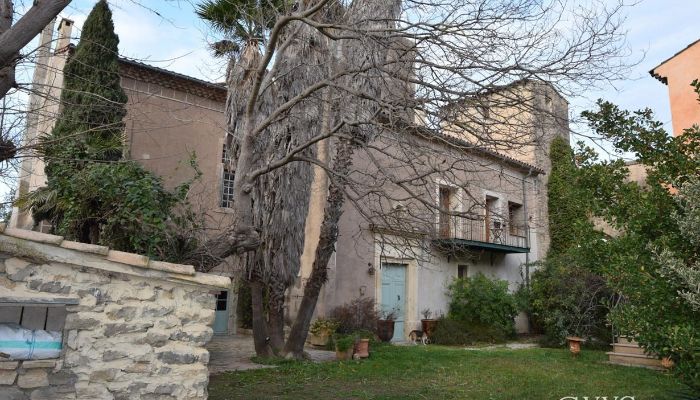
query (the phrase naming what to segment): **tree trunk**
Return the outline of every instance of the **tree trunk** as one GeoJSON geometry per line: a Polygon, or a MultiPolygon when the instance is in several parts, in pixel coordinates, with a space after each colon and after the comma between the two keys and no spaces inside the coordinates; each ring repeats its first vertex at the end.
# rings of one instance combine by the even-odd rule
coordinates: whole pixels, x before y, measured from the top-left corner
{"type": "Polygon", "coordinates": [[[12,26],[12,18],[14,9],[12,0],[0,0],[0,98],[4,97],[10,89],[16,85],[14,77],[15,73],[15,64],[19,55],[19,51],[41,32],[43,28],[69,4],[71,0],[33,0],[33,6],[12,26]]]}
{"type": "Polygon", "coordinates": [[[303,348],[307,337],[311,319],[312,319],[321,289],[326,281],[328,273],[327,271],[328,263],[335,250],[338,234],[338,226],[344,202],[344,191],[346,183],[344,177],[348,174],[355,145],[343,139],[338,145],[333,171],[336,178],[331,180],[321,230],[319,242],[317,246],[311,274],[305,286],[302,300],[283,353],[286,357],[299,359],[303,358],[303,348]]]}
{"type": "Polygon", "coordinates": [[[253,336],[256,354],[261,357],[271,357],[272,353],[268,342],[269,338],[267,334],[267,326],[264,318],[263,283],[254,277],[249,282],[251,292],[252,314],[253,336]]]}
{"type": "Polygon", "coordinates": [[[284,303],[282,300],[282,304],[277,304],[279,301],[270,301],[269,304],[268,319],[269,335],[270,339],[269,344],[272,350],[275,355],[280,355],[284,347],[284,303]]]}

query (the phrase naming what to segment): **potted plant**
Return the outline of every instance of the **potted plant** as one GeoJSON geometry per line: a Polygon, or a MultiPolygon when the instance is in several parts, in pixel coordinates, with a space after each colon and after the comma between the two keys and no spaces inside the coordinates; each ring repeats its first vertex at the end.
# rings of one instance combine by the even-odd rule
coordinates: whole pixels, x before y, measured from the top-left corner
{"type": "Polygon", "coordinates": [[[331,335],[335,332],[339,325],[339,323],[333,319],[319,318],[313,322],[309,329],[309,344],[316,346],[320,346],[322,347],[327,345],[331,335]]]}
{"type": "Polygon", "coordinates": [[[421,311],[423,318],[421,321],[421,327],[423,332],[428,338],[432,337],[432,336],[436,329],[438,323],[438,319],[431,319],[432,313],[431,308],[426,308],[421,311]]]}
{"type": "Polygon", "coordinates": [[[394,333],[395,322],[397,315],[397,309],[393,309],[389,311],[380,311],[380,318],[377,322],[377,334],[379,338],[383,342],[390,342],[393,337],[394,333]]]}
{"type": "Polygon", "coordinates": [[[353,358],[360,359],[369,357],[369,346],[371,338],[375,335],[368,331],[360,331],[355,333],[355,338],[356,336],[353,358]]]}
{"type": "Polygon", "coordinates": [[[573,356],[577,356],[580,353],[581,349],[581,343],[585,341],[586,340],[582,338],[577,336],[567,336],[566,339],[568,343],[569,349],[573,356]]]}
{"type": "Polygon", "coordinates": [[[350,336],[337,336],[334,341],[335,342],[336,358],[341,361],[348,360],[352,357],[354,344],[354,337],[350,336]]]}

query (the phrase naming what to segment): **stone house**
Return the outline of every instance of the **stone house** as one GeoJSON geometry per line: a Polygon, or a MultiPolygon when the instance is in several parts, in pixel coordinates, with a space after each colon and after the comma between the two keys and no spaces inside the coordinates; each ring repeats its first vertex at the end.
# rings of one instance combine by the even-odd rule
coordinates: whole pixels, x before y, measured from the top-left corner
{"type": "MultiPolygon", "coordinates": [[[[208,232],[215,233],[230,222],[231,214],[228,204],[231,198],[232,176],[225,171],[222,160],[225,89],[222,85],[207,82],[121,57],[119,64],[122,87],[128,96],[125,139],[127,157],[137,160],[148,169],[162,177],[166,186],[171,189],[195,175],[188,161],[194,156],[203,176],[191,186],[189,198],[194,209],[202,219],[208,232]]],[[[53,127],[60,107],[60,98],[63,85],[63,69],[72,49],[70,42],[74,22],[63,18],[58,25],[56,36],[53,22],[42,31],[33,81],[34,89],[30,97],[30,110],[23,145],[31,145],[42,135],[49,133],[53,127]]],[[[22,195],[46,184],[43,159],[36,157],[25,157],[20,165],[17,195],[22,195]]],[[[218,316],[216,327],[219,334],[234,331],[233,297],[224,295],[227,300],[217,302],[218,316]]],[[[9,227],[47,232],[51,228],[42,222],[37,225],[30,214],[14,207],[9,227]]]]}
{"type": "MultiPolygon", "coordinates": [[[[151,171],[162,177],[166,186],[172,188],[192,177],[195,173],[188,163],[193,155],[203,174],[201,179],[193,185],[189,197],[198,213],[202,215],[209,230],[216,231],[225,223],[228,210],[222,197],[221,179],[224,175],[221,150],[223,145],[223,111],[227,90],[221,85],[207,82],[120,57],[119,66],[122,86],[128,97],[125,136],[127,157],[138,161],[151,171]]],[[[73,25],[72,21],[63,18],[58,27],[58,38],[53,37],[53,24],[48,25],[42,33],[42,40],[34,76],[34,88],[30,101],[31,111],[24,139],[25,144],[33,144],[40,135],[50,133],[60,108],[60,97],[63,86],[63,68],[72,49],[70,42],[73,25]]],[[[18,196],[46,184],[43,160],[37,157],[27,157],[22,162],[19,178],[18,196]]],[[[33,229],[34,222],[30,214],[14,208],[10,226],[25,229],[33,229]]],[[[40,231],[49,228],[39,226],[40,231]]]]}
{"type": "Polygon", "coordinates": [[[205,399],[207,395],[209,353],[204,347],[213,335],[214,305],[217,293],[231,286],[231,278],[195,272],[193,267],[150,260],[143,256],[111,250],[107,247],[68,241],[59,236],[6,227],[0,234],[0,327],[18,332],[26,331],[32,334],[14,342],[4,336],[2,349],[17,349],[18,354],[0,354],[0,399],[151,399],[155,398],[184,399],[205,399]],[[54,341],[40,341],[42,335],[52,334],[54,341]],[[46,354],[46,348],[56,348],[55,354],[46,354]]]}
{"type": "MultiPolygon", "coordinates": [[[[401,309],[401,314],[395,339],[400,340],[419,324],[421,311],[429,307],[434,313],[447,312],[446,287],[453,278],[480,273],[509,281],[511,290],[516,290],[530,272],[527,266],[545,256],[549,244],[546,181],[550,168],[548,154],[549,143],[556,136],[568,137],[568,103],[550,85],[532,82],[518,82],[507,90],[515,90],[529,102],[522,110],[508,109],[493,113],[489,127],[509,137],[518,137],[522,145],[500,149],[485,145],[463,131],[446,126],[439,132],[401,132],[403,143],[414,145],[396,151],[424,150],[414,155],[415,165],[427,165],[427,158],[436,157],[473,166],[459,172],[432,174],[429,182],[418,192],[416,205],[385,202],[380,209],[399,212],[415,206],[410,214],[419,218],[404,223],[421,229],[398,229],[385,218],[393,212],[377,212],[374,219],[368,217],[358,207],[372,209],[373,204],[346,204],[340,224],[340,236],[329,268],[330,278],[320,296],[316,315],[325,316],[334,307],[361,296],[374,297],[379,307],[401,309]],[[510,132],[497,116],[522,121],[518,132],[510,132]],[[455,212],[442,213],[435,210],[441,207],[455,212]]],[[[200,196],[193,202],[213,232],[227,224],[231,217],[232,175],[226,168],[224,116],[225,88],[133,61],[121,59],[122,84],[128,96],[126,134],[129,155],[160,176],[172,187],[190,177],[191,171],[186,166],[191,151],[195,151],[203,177],[195,192],[200,196]]],[[[25,141],[30,143],[40,134],[50,131],[55,119],[62,82],[61,71],[66,59],[71,23],[64,19],[59,25],[59,38],[55,50],[45,49],[46,69],[37,68],[34,81],[50,90],[49,94],[31,100],[33,110],[42,110],[28,127],[25,141]]],[[[305,232],[305,246],[298,280],[288,294],[288,317],[294,317],[300,302],[304,283],[310,273],[324,210],[327,179],[321,168],[316,168],[305,232]]],[[[216,314],[215,330],[218,334],[235,332],[234,290],[221,291],[216,314]]],[[[23,163],[18,190],[20,194],[46,184],[41,160],[29,158],[23,163]]],[[[10,227],[41,230],[47,227],[34,226],[30,216],[14,210],[10,227]]],[[[357,169],[369,174],[374,166],[358,154],[353,162],[357,169]]],[[[327,156],[330,150],[327,142],[321,141],[316,151],[327,156]]],[[[52,26],[43,32],[44,43],[51,43],[52,26]]],[[[518,330],[525,331],[528,323],[519,317],[518,330]]],[[[487,95],[486,101],[495,100],[501,93],[487,95]]]]}
{"type": "MultiPolygon", "coordinates": [[[[430,160],[441,160],[456,168],[427,174],[427,182],[410,197],[398,187],[385,188],[387,198],[411,198],[401,203],[385,199],[382,206],[359,202],[346,203],[339,227],[340,235],[329,268],[329,280],[323,288],[317,308],[318,316],[328,315],[332,308],[358,297],[375,297],[378,307],[399,310],[394,340],[404,340],[411,330],[420,328],[421,311],[430,309],[434,316],[448,311],[447,285],[454,279],[482,273],[489,277],[508,281],[511,290],[516,290],[529,274],[529,264],[545,257],[549,244],[546,180],[551,167],[548,156],[550,143],[555,136],[568,137],[568,103],[549,84],[522,82],[513,86],[524,93],[530,105],[521,110],[519,117],[537,122],[521,125],[533,129],[520,137],[524,146],[513,146],[509,152],[497,152],[474,145],[474,140],[465,133],[447,128],[439,132],[419,132],[401,131],[402,138],[397,141],[388,136],[382,148],[399,148],[403,158],[412,160],[413,174],[420,175],[429,171],[430,160]],[[404,223],[396,223],[389,217],[392,211],[407,214],[404,223]],[[454,214],[442,212],[438,208],[453,210],[454,214]],[[367,213],[374,208],[380,212],[367,213]]],[[[312,193],[311,208],[307,218],[305,247],[299,279],[289,295],[289,315],[294,316],[301,301],[303,285],[310,272],[323,214],[325,175],[317,172],[312,193]]],[[[353,166],[367,177],[378,175],[374,169],[391,166],[391,159],[375,154],[381,165],[367,163],[368,157],[357,153],[353,166]]],[[[516,321],[517,331],[524,332],[529,328],[522,314],[516,321]]]]}

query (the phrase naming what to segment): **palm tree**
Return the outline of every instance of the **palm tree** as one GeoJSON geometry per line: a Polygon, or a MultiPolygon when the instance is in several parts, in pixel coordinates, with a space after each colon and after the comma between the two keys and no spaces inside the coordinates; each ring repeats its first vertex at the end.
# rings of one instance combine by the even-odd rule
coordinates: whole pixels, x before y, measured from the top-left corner
{"type": "MultiPolygon", "coordinates": [[[[289,2],[282,0],[206,0],[198,5],[196,10],[197,14],[223,35],[224,39],[213,44],[212,48],[216,56],[229,58],[227,77],[228,94],[225,115],[227,130],[225,141],[226,152],[236,158],[239,153],[239,146],[236,133],[241,127],[244,114],[244,108],[247,103],[261,63],[262,49],[265,44],[268,33],[289,2]]],[[[268,331],[282,331],[273,323],[269,328],[264,317],[264,291],[271,286],[271,277],[280,275],[271,273],[270,265],[265,262],[266,249],[259,249],[245,255],[245,278],[251,289],[254,341],[256,352],[259,356],[271,356],[272,350],[268,342],[268,331]]],[[[264,215],[269,215],[269,210],[265,210],[265,201],[256,201],[255,214],[259,224],[264,215]]],[[[262,187],[268,186],[265,181],[275,178],[271,176],[258,180],[256,189],[257,197],[261,200],[262,187]]],[[[261,149],[268,149],[274,146],[262,145],[262,141],[270,144],[269,137],[259,138],[261,149]]],[[[273,310],[278,310],[279,296],[267,296],[276,300],[273,310]]],[[[235,173],[235,165],[229,165],[230,171],[235,173]]],[[[276,347],[281,347],[282,343],[276,343],[276,347]]],[[[276,322],[281,319],[273,318],[276,322]]]]}
{"type": "Polygon", "coordinates": [[[255,46],[265,42],[266,34],[274,24],[278,15],[289,1],[279,0],[207,0],[197,5],[195,13],[210,24],[212,28],[225,36],[224,40],[212,44],[215,55],[222,56],[241,53],[248,46],[255,46]]]}

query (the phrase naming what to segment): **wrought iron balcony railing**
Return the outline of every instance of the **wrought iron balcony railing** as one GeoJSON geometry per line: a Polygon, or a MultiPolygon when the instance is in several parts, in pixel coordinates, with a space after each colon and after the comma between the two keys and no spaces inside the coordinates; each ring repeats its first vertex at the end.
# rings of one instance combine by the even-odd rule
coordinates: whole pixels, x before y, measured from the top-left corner
{"type": "Polygon", "coordinates": [[[435,239],[458,239],[473,242],[479,242],[497,245],[527,249],[529,245],[525,227],[520,224],[509,224],[509,221],[496,217],[472,216],[468,217],[440,214],[435,239]]]}

